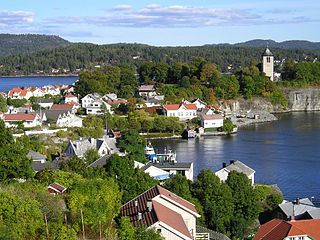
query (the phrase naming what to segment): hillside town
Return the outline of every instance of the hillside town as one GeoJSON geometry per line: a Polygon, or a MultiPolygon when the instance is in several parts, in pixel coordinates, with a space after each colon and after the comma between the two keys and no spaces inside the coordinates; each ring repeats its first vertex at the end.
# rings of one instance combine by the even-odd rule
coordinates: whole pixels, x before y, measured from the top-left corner
{"type": "MultiPolygon", "coordinates": [[[[120,85],[121,91],[115,92],[106,90],[104,94],[84,88],[85,77],[81,77],[74,85],[50,85],[39,87],[18,87],[2,93],[0,97],[6,102],[0,115],[0,135],[4,139],[0,146],[4,155],[12,160],[3,165],[3,179],[11,178],[19,182],[10,191],[19,192],[19,185],[28,190],[33,183],[30,179],[35,178],[39,183],[35,196],[48,199],[58,206],[55,210],[41,198],[41,204],[49,210],[44,215],[46,223],[29,229],[23,228],[12,239],[29,238],[42,228],[47,230],[43,237],[48,239],[55,234],[55,239],[79,239],[80,235],[84,239],[111,239],[183,239],[188,240],[213,239],[276,239],[297,240],[320,239],[320,208],[316,207],[312,199],[305,198],[292,201],[284,200],[281,191],[276,185],[267,185],[254,182],[256,171],[240,160],[231,160],[215,172],[204,169],[195,177],[193,162],[179,162],[175,152],[168,148],[162,152],[152,146],[151,139],[182,138],[186,139],[235,134],[245,125],[273,121],[278,119],[270,112],[245,110],[237,111],[226,107],[219,101],[207,102],[199,97],[170,100],[164,89],[170,85],[148,82],[140,83],[135,92],[128,94],[122,94],[133,85],[120,85]],[[54,230],[54,220],[59,214],[63,217],[58,221],[66,229],[54,230]],[[118,233],[111,233],[116,228],[120,229],[118,233]],[[47,216],[53,221],[48,225],[47,216]],[[58,238],[59,234],[64,234],[65,238],[58,238]],[[148,236],[143,238],[140,231],[148,236]],[[24,156],[19,155],[22,148],[24,156]],[[9,154],[15,154],[16,159],[9,154]]],[[[267,48],[262,57],[263,66],[262,77],[274,81],[272,52],[267,48]]],[[[9,215],[0,208],[1,221],[9,221],[9,215]]],[[[25,227],[24,209],[20,213],[25,227]]],[[[41,213],[37,216],[30,213],[30,219],[37,219],[41,213]]]]}

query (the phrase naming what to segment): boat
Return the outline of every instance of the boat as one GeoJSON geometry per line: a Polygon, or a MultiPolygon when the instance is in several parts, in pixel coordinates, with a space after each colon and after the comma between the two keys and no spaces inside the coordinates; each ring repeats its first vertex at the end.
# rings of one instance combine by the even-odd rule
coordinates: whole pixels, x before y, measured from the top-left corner
{"type": "Polygon", "coordinates": [[[149,141],[147,146],[145,148],[145,156],[151,160],[152,160],[155,155],[155,152],[153,147],[150,141],[149,141]]]}
{"type": "Polygon", "coordinates": [[[166,148],[164,153],[159,153],[155,154],[155,156],[151,159],[150,157],[151,162],[156,163],[174,163],[178,162],[176,160],[176,152],[175,154],[172,150],[168,150],[167,152],[166,148]]]}

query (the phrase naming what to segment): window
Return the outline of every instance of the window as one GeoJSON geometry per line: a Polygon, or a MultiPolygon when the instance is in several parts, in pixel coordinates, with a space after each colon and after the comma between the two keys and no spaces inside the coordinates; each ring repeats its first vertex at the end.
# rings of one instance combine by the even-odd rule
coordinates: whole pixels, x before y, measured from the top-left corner
{"type": "Polygon", "coordinates": [[[299,235],[298,240],[304,240],[304,236],[300,236],[299,235]]]}
{"type": "Polygon", "coordinates": [[[267,57],[267,63],[270,63],[270,57],[267,57]]]}
{"type": "Polygon", "coordinates": [[[157,229],[157,232],[161,233],[161,229],[157,229]]]}

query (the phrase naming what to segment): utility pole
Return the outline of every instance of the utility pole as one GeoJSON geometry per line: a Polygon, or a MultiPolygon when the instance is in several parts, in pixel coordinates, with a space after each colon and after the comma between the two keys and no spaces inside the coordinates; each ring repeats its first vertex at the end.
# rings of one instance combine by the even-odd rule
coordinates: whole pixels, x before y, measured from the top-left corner
{"type": "Polygon", "coordinates": [[[22,213],[23,224],[24,226],[24,231],[25,239],[27,240],[27,238],[26,225],[24,215],[24,213],[22,213]]]}
{"type": "Polygon", "coordinates": [[[83,236],[83,240],[85,240],[85,231],[84,226],[83,215],[82,208],[80,211],[81,215],[82,229],[83,236]]]}
{"type": "Polygon", "coordinates": [[[46,214],[45,213],[44,216],[46,228],[47,239],[50,240],[48,227],[47,218],[46,214]]]}

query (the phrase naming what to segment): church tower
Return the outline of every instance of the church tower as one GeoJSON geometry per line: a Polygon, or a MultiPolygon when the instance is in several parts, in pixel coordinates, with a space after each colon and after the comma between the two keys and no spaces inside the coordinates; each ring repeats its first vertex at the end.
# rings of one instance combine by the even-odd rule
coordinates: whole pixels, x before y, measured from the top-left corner
{"type": "Polygon", "coordinates": [[[266,48],[265,52],[262,55],[262,70],[266,75],[266,76],[270,78],[271,81],[274,81],[274,57],[272,53],[269,49],[270,48],[266,48]]]}

